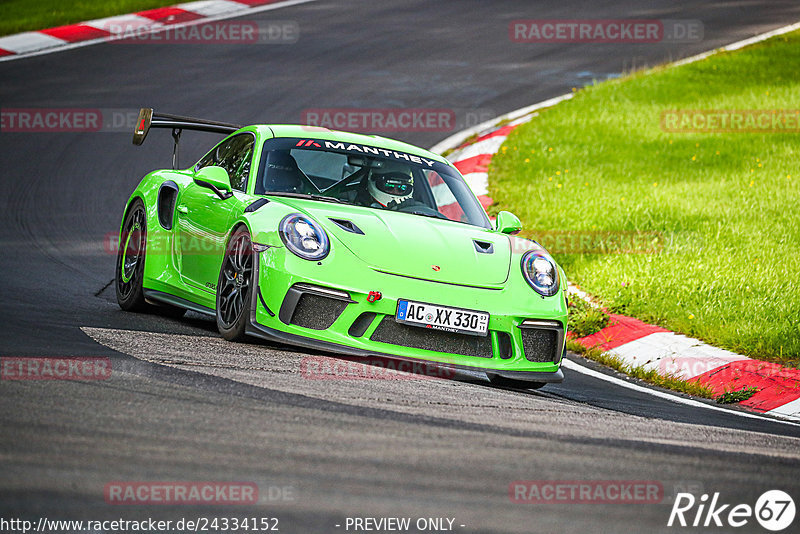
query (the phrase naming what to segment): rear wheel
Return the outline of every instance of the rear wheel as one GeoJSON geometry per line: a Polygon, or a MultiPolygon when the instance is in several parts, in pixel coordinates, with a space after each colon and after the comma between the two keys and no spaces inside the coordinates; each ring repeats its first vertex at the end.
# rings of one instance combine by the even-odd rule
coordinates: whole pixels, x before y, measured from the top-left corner
{"type": "Polygon", "coordinates": [[[146,252],[147,226],[146,212],[142,201],[138,198],[132,204],[123,224],[117,256],[115,280],[116,294],[119,306],[124,310],[138,312],[153,312],[166,317],[179,318],[185,314],[185,309],[167,304],[151,305],[145,301],[143,286],[143,276],[146,252]]]}
{"type": "Polygon", "coordinates": [[[143,294],[143,277],[146,247],[146,214],[143,202],[138,199],[133,202],[124,221],[121,234],[117,256],[115,282],[117,300],[120,307],[127,311],[146,311],[148,307],[143,294]]]}
{"type": "Polygon", "coordinates": [[[534,382],[508,378],[498,375],[487,373],[487,376],[492,384],[497,386],[521,389],[540,389],[547,383],[541,382],[534,382]]]}
{"type": "Polygon", "coordinates": [[[232,341],[243,341],[249,317],[254,261],[252,242],[247,228],[243,226],[235,231],[227,245],[221,268],[217,286],[216,315],[218,330],[225,339],[232,341]]]}

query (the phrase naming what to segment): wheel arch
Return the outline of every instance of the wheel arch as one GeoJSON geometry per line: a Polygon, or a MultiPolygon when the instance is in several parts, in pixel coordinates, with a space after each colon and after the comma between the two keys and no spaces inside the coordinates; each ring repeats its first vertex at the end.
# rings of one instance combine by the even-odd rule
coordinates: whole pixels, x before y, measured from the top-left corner
{"type": "Polygon", "coordinates": [[[253,238],[253,232],[248,220],[240,218],[232,224],[230,229],[227,234],[225,241],[225,249],[227,249],[231,239],[238,229],[244,227],[248,232],[252,242],[253,238]]]}
{"type": "Polygon", "coordinates": [[[120,223],[119,228],[118,237],[121,239],[124,223],[129,214],[132,207],[136,200],[140,200],[144,205],[146,213],[147,209],[147,203],[143,195],[137,190],[129,198],[125,206],[120,223]]]}

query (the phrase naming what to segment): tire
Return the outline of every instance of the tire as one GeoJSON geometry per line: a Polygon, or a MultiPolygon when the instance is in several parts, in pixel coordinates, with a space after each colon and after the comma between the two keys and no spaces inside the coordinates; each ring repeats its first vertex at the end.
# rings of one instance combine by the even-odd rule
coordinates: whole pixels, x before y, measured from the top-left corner
{"type": "Polygon", "coordinates": [[[244,341],[246,336],[245,332],[249,322],[250,303],[253,284],[253,267],[254,257],[252,243],[249,232],[246,227],[241,226],[232,235],[226,248],[221,267],[217,285],[216,308],[216,317],[218,329],[223,338],[230,341],[239,342],[244,341]]]}
{"type": "Polygon", "coordinates": [[[142,312],[153,312],[161,316],[178,319],[184,315],[186,310],[179,307],[167,304],[152,305],[146,302],[143,290],[143,276],[146,254],[147,226],[147,219],[144,204],[140,199],[136,199],[131,205],[123,224],[116,264],[115,285],[117,300],[120,307],[125,311],[142,312]]]}
{"type": "Polygon", "coordinates": [[[508,378],[493,374],[487,373],[487,376],[492,384],[498,386],[519,389],[540,389],[547,384],[544,382],[534,382],[508,378]]]}
{"type": "Polygon", "coordinates": [[[132,204],[125,218],[122,228],[116,262],[115,286],[118,304],[124,311],[144,312],[149,310],[149,306],[145,301],[143,290],[143,278],[146,250],[147,220],[144,205],[140,199],[136,199],[132,204]]]}

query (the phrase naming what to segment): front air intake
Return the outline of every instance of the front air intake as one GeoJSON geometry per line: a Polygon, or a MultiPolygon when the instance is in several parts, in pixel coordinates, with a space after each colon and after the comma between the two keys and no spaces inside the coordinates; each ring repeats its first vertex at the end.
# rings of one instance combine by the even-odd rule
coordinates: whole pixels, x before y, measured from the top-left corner
{"type": "Polygon", "coordinates": [[[282,322],[315,330],[324,330],[330,328],[349,303],[353,302],[346,292],[303,284],[296,284],[290,288],[281,306],[279,317],[282,322]]]}
{"type": "Polygon", "coordinates": [[[492,358],[492,345],[490,336],[473,336],[411,326],[396,322],[394,316],[385,316],[371,336],[369,340],[418,349],[448,353],[457,355],[488,358],[492,358]]]}
{"type": "Polygon", "coordinates": [[[560,323],[551,321],[526,320],[520,326],[523,349],[525,357],[528,361],[539,363],[557,363],[561,356],[564,337],[564,330],[560,323]]]}

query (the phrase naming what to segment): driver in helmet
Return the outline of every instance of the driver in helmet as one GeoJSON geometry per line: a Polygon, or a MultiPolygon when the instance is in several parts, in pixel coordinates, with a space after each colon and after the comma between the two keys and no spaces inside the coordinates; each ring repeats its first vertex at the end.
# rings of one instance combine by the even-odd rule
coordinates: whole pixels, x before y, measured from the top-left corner
{"type": "Polygon", "coordinates": [[[381,207],[395,209],[405,202],[411,201],[413,193],[413,176],[409,167],[400,163],[388,161],[380,169],[372,169],[367,179],[367,191],[370,197],[369,204],[373,207],[381,207]]]}

